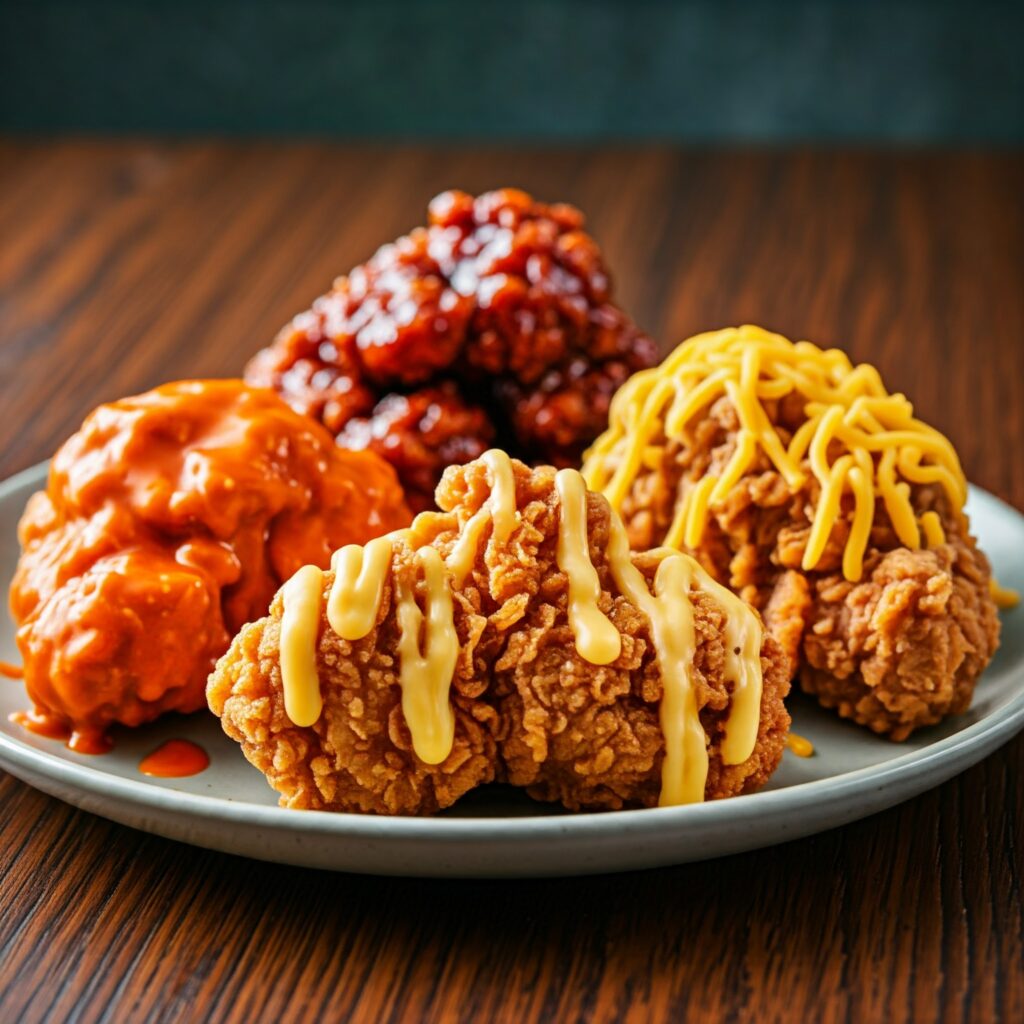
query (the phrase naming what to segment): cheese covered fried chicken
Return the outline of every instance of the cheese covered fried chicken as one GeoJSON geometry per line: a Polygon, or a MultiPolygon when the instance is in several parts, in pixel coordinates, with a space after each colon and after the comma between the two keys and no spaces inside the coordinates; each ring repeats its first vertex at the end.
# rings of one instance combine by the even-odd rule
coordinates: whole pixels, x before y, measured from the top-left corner
{"type": "Polygon", "coordinates": [[[273,393],[228,380],[178,382],[97,408],[54,457],[47,488],[31,497],[18,529],[23,552],[9,593],[27,689],[35,708],[25,723],[40,729],[70,732],[75,750],[101,750],[111,724],[137,725],[170,710],[190,712],[203,706],[206,677],[240,625],[265,613],[276,588],[304,563],[325,565],[339,544],[364,541],[411,519],[392,469],[373,454],[340,452],[322,427],[297,414],[273,393]]]}
{"type": "Polygon", "coordinates": [[[368,262],[343,276],[247,365],[246,380],[277,389],[295,409],[319,419],[345,448],[374,450],[393,464],[414,508],[431,508],[433,491],[448,464],[469,462],[497,441],[522,457],[563,465],[576,464],[583,449],[604,427],[612,393],[631,373],[656,361],[656,348],[613,300],[610,277],[596,241],[585,231],[583,214],[567,204],[543,204],[517,189],[501,189],[475,197],[448,190],[430,202],[428,224],[381,248],[368,262]]]}
{"type": "Polygon", "coordinates": [[[937,431],[916,419],[905,396],[888,394],[873,366],[852,364],[842,352],[790,341],[751,326],[698,336],[679,347],[660,367],[634,375],[613,400],[609,430],[589,450],[583,471],[589,485],[603,492],[623,517],[635,549],[666,543],[692,553],[714,576],[757,607],[796,665],[802,687],[838,713],[895,740],[969,707],[975,684],[997,647],[999,627],[988,562],[977,546],[965,515],[966,482],[952,444],[937,431]]]}
{"type": "Polygon", "coordinates": [[[208,700],[227,732],[291,807],[398,814],[433,813],[484,781],[503,780],[572,809],[684,803],[745,792],[762,785],[780,761],[789,720],[783,706],[789,678],[787,660],[754,611],[715,582],[690,557],[664,549],[631,556],[623,527],[602,497],[587,491],[577,471],[529,468],[492,449],[476,462],[447,469],[436,493],[441,512],[419,514],[410,529],[335,553],[331,572],[304,567],[277,593],[268,617],[243,628],[209,680],[208,700]]]}

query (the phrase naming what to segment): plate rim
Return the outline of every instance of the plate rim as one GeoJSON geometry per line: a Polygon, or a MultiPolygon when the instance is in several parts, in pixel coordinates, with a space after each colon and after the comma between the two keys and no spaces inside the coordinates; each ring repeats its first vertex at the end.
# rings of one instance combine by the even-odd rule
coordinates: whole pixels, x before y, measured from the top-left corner
{"type": "MultiPolygon", "coordinates": [[[[20,777],[19,768],[79,792],[142,810],[183,815],[206,822],[212,821],[312,835],[371,840],[414,840],[442,845],[470,840],[530,843],[571,833],[576,838],[597,838],[612,831],[620,838],[655,833],[670,833],[695,826],[737,825],[767,813],[793,815],[827,801],[850,801],[867,790],[884,792],[929,772],[937,763],[953,771],[935,774],[945,780],[998,748],[1024,727],[1024,686],[1020,693],[994,712],[951,735],[888,760],[828,778],[797,783],[783,788],[682,806],[631,809],[584,814],[545,814],[482,818],[386,816],[295,809],[173,790],[142,779],[127,779],[60,758],[0,732],[0,765],[20,777]]],[[[42,461],[0,482],[0,502],[19,489],[44,480],[50,463],[42,461]]],[[[1013,506],[980,487],[971,484],[971,494],[1015,517],[1024,533],[1024,515],[1013,506]]],[[[1013,673],[1024,676],[1024,662],[1013,673]]]]}

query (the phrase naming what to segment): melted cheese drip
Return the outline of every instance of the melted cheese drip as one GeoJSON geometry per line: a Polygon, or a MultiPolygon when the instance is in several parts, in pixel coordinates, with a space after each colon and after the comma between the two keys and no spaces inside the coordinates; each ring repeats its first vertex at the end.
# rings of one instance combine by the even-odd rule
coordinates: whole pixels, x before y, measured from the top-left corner
{"type": "MultiPolygon", "coordinates": [[[[703,800],[708,768],[707,737],[700,721],[693,662],[696,640],[691,588],[698,587],[714,599],[725,612],[726,675],[733,687],[721,748],[724,763],[739,764],[751,756],[758,736],[762,682],[760,655],[762,628],[755,612],[711,578],[693,558],[667,548],[660,549],[653,594],[631,558],[625,528],[613,511],[607,555],[611,574],[620,592],[647,616],[663,685],[660,716],[665,742],[660,804],[667,805],[703,800]]],[[[417,756],[427,764],[441,764],[452,751],[455,723],[449,692],[459,652],[449,571],[471,567],[485,521],[491,520],[498,543],[505,543],[517,524],[514,475],[507,455],[490,451],[485,457],[491,477],[492,495],[466,523],[446,565],[437,549],[428,545],[415,551],[424,584],[423,610],[408,580],[397,580],[395,599],[402,708],[417,756]]],[[[602,585],[589,555],[586,488],[579,472],[562,470],[554,481],[561,508],[556,560],[569,581],[569,617],[580,656],[597,665],[613,662],[621,652],[621,635],[599,606],[602,585]]],[[[316,655],[324,575],[315,566],[306,566],[284,585],[281,631],[281,665],[286,711],[295,725],[314,725],[322,710],[316,655]]],[[[331,561],[336,575],[327,600],[328,624],[343,638],[354,642],[369,634],[377,620],[396,540],[409,537],[409,531],[398,531],[361,547],[353,544],[339,550],[331,561]]]]}
{"type": "MultiPolygon", "coordinates": [[[[444,762],[451,750],[454,737],[454,717],[449,700],[450,687],[460,645],[454,625],[451,590],[441,555],[429,545],[414,554],[424,573],[427,612],[425,618],[416,602],[414,589],[400,581],[396,587],[396,616],[400,632],[398,647],[402,708],[417,756],[428,765],[444,762]]],[[[322,572],[307,565],[285,584],[283,593],[284,611],[281,624],[281,667],[286,713],[297,726],[312,726],[323,711],[315,652],[322,601],[322,572]]],[[[362,546],[350,545],[338,550],[331,561],[336,574],[327,601],[328,623],[344,640],[357,641],[368,635],[377,621],[395,542],[408,531],[398,531],[362,546]]]]}
{"type": "Polygon", "coordinates": [[[399,651],[403,711],[417,756],[426,764],[439,764],[446,759],[453,746],[455,723],[449,692],[459,651],[459,643],[454,625],[452,595],[444,563],[437,549],[427,546],[415,553],[424,575],[426,616],[419,608],[412,588],[400,579],[397,585],[397,620],[400,628],[399,651]],[[425,636],[421,650],[421,633],[425,636]]]}
{"type": "Polygon", "coordinates": [[[808,758],[814,755],[815,751],[814,745],[806,738],[797,734],[790,732],[787,737],[786,742],[787,749],[797,756],[803,758],[808,758]]]}
{"type": "Polygon", "coordinates": [[[491,489],[490,495],[462,528],[459,538],[448,555],[447,564],[455,585],[460,586],[470,571],[477,555],[482,534],[488,522],[492,523],[492,541],[499,545],[505,544],[518,523],[518,518],[514,472],[509,456],[503,451],[491,448],[480,457],[487,470],[491,489]]]}
{"type": "Polygon", "coordinates": [[[659,367],[637,373],[615,394],[610,411],[610,427],[588,451],[582,475],[591,489],[603,491],[615,509],[620,509],[642,467],[654,464],[664,440],[685,440],[691,420],[724,395],[733,404],[740,421],[734,453],[719,476],[709,474],[685,491],[664,541],[671,546],[699,544],[708,518],[751,465],[758,450],[763,451],[794,493],[804,484],[808,470],[818,479],[820,495],[803,561],[804,570],[814,569],[822,557],[847,494],[853,498],[852,524],[843,554],[843,574],[852,582],[860,579],[878,495],[902,544],[914,550],[921,548],[921,532],[929,526],[918,522],[910,503],[910,484],[940,484],[956,511],[966,501],[966,481],[953,445],[940,432],[914,418],[912,404],[903,396],[887,394],[877,370],[866,363],[855,367],[841,350],[822,350],[808,342],[794,343],[750,325],[698,336],[682,344],[659,367]],[[807,420],[785,446],[761,404],[793,393],[802,399],[807,420]]]}
{"type": "Polygon", "coordinates": [[[599,602],[602,591],[599,578],[590,558],[587,531],[587,506],[586,489],[581,475],[576,470],[562,469],[556,476],[556,489],[561,507],[556,563],[568,579],[568,618],[575,637],[576,648],[581,657],[596,665],[609,664],[617,659],[621,651],[621,638],[617,628],[600,609],[599,602]]]}
{"type": "Polygon", "coordinates": [[[299,569],[284,586],[282,591],[283,609],[280,630],[280,667],[286,714],[295,725],[305,727],[313,725],[320,717],[322,705],[317,666],[317,644],[323,584],[323,572],[315,565],[306,565],[299,569]]]}
{"type": "Polygon", "coordinates": [[[724,764],[740,764],[753,754],[759,728],[762,679],[760,656],[762,628],[755,612],[725,588],[715,582],[692,557],[665,548],[660,551],[662,558],[655,576],[653,595],[643,575],[631,561],[627,534],[618,516],[612,513],[608,554],[610,568],[618,588],[649,620],[663,687],[660,716],[665,745],[659,804],[663,806],[703,801],[708,768],[707,738],[698,713],[693,658],[696,645],[693,606],[688,592],[695,584],[715,599],[725,612],[726,674],[734,685],[721,751],[724,764]]]}
{"type": "Polygon", "coordinates": [[[994,602],[998,608],[1006,610],[1016,607],[1020,604],[1020,594],[1016,591],[1012,589],[1002,587],[993,577],[989,582],[990,593],[994,602]]]}
{"type": "Polygon", "coordinates": [[[366,546],[348,545],[336,551],[332,557],[332,568],[336,575],[328,598],[327,617],[332,629],[345,640],[356,641],[368,635],[377,620],[387,574],[390,569],[394,538],[389,535],[370,541],[366,546]]]}

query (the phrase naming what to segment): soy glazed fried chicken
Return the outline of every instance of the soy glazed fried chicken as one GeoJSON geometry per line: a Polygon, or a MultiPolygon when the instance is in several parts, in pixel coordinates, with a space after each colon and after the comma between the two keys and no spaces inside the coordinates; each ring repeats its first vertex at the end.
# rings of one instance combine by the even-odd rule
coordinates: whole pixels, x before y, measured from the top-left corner
{"type": "Polygon", "coordinates": [[[319,419],[345,448],[374,450],[393,464],[414,508],[432,508],[432,493],[446,465],[471,461],[496,441],[524,459],[574,466],[586,445],[605,427],[611,394],[634,371],[654,364],[655,346],[613,301],[610,279],[596,242],[585,232],[583,214],[567,204],[546,205],[515,189],[501,189],[475,198],[458,191],[445,192],[430,202],[428,224],[381,248],[367,263],[351,271],[280,332],[272,345],[257,354],[245,370],[248,382],[277,389],[296,410],[319,419]]]}
{"type": "Polygon", "coordinates": [[[274,393],[228,380],[179,382],[97,408],[55,455],[46,489],[31,497],[18,529],[23,552],[9,593],[27,689],[35,709],[24,723],[39,730],[67,730],[74,750],[102,750],[112,724],[139,725],[167,711],[192,712],[203,706],[206,678],[236,630],[245,622],[264,614],[280,583],[306,562],[325,565],[337,545],[367,539],[411,520],[392,468],[372,454],[339,451],[322,427],[295,413],[274,393]]]}
{"type": "Polygon", "coordinates": [[[691,558],[665,549],[630,556],[625,532],[602,496],[588,492],[576,470],[531,469],[493,449],[476,462],[446,470],[436,494],[440,512],[419,514],[410,529],[335,553],[332,571],[302,568],[274,598],[269,616],[243,628],[209,680],[208,705],[289,807],[420,815],[448,806],[475,786],[496,779],[525,787],[533,796],[575,809],[682,803],[743,793],[762,785],[779,763],[789,722],[783,703],[790,676],[785,656],[751,609],[710,579],[691,558]]]}
{"type": "Polygon", "coordinates": [[[588,453],[583,472],[590,486],[605,493],[624,518],[634,548],[664,543],[692,553],[713,575],[763,612],[767,625],[791,657],[803,688],[841,715],[896,740],[969,707],[976,681],[997,648],[999,625],[988,563],[972,536],[963,509],[967,485],[952,444],[937,431],[916,419],[905,396],[888,394],[873,366],[853,366],[843,352],[790,341],[753,326],[698,336],[683,344],[659,367],[637,375],[615,396],[609,428],[588,453]]]}

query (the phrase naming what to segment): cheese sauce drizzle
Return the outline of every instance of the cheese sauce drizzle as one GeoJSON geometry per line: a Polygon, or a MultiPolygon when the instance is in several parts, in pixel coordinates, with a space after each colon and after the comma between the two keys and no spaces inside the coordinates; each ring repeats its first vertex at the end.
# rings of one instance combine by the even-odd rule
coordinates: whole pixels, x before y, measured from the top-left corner
{"type": "MultiPolygon", "coordinates": [[[[708,768],[707,741],[697,705],[693,662],[696,649],[694,610],[689,591],[695,586],[712,596],[725,613],[726,672],[734,687],[722,745],[724,763],[739,764],[752,755],[759,727],[762,680],[760,657],[762,629],[755,613],[731,592],[714,581],[692,557],[665,548],[655,576],[653,595],[644,576],[632,563],[626,532],[617,514],[612,511],[607,556],[616,587],[648,617],[663,683],[660,717],[666,747],[660,803],[666,805],[703,800],[708,768]]],[[[556,474],[556,489],[561,506],[557,552],[558,566],[568,577],[569,595],[568,614],[579,655],[594,664],[608,664],[620,655],[622,637],[598,605],[602,587],[590,557],[586,525],[586,486],[580,473],[567,469],[556,474]]]]}
{"type": "Polygon", "coordinates": [[[995,578],[990,578],[990,593],[994,602],[998,608],[1006,610],[1017,607],[1020,603],[1020,594],[1015,590],[1003,587],[997,582],[995,578]]]}
{"type": "Polygon", "coordinates": [[[332,557],[332,566],[335,576],[328,598],[327,617],[332,629],[345,640],[356,641],[365,637],[375,625],[383,595],[385,580],[390,569],[394,543],[392,534],[369,541],[367,545],[348,545],[336,551],[332,557]]]}
{"type": "Polygon", "coordinates": [[[936,543],[942,529],[937,516],[916,518],[910,502],[910,484],[939,484],[957,512],[966,501],[966,481],[953,445],[940,432],[913,417],[913,405],[901,394],[887,394],[877,370],[868,364],[854,366],[841,350],[823,350],[806,341],[794,343],[756,327],[746,326],[697,336],[679,346],[659,367],[637,373],[620,388],[611,404],[609,428],[588,451],[582,474],[589,488],[602,491],[618,511],[643,466],[656,467],[666,440],[683,440],[694,417],[724,395],[733,404],[740,422],[732,455],[719,474],[709,474],[684,490],[663,543],[674,547],[699,545],[708,517],[750,467],[760,448],[794,493],[803,485],[809,468],[819,483],[820,493],[803,561],[804,570],[813,570],[823,556],[846,495],[852,496],[852,520],[841,563],[846,579],[860,580],[877,498],[881,498],[900,542],[913,550],[936,543]],[[782,399],[795,393],[803,402],[806,421],[785,445],[764,410],[763,401],[782,399]]]}
{"type": "Polygon", "coordinates": [[[445,566],[440,554],[434,547],[426,546],[415,553],[423,572],[426,616],[417,603],[414,590],[402,578],[397,581],[397,618],[400,629],[398,649],[399,653],[403,711],[417,756],[426,764],[440,764],[451,751],[454,739],[455,721],[449,698],[450,686],[459,652],[459,643],[454,625],[452,595],[445,566]]]}
{"type": "Polygon", "coordinates": [[[299,569],[284,585],[282,592],[283,611],[280,628],[280,666],[286,714],[295,725],[302,727],[311,726],[319,719],[322,709],[322,701],[317,666],[317,646],[323,585],[323,571],[313,565],[306,565],[299,569]]]}
{"type": "Polygon", "coordinates": [[[715,599],[727,616],[724,637],[726,653],[725,675],[734,683],[721,751],[724,764],[740,764],[753,754],[759,728],[762,679],[760,656],[762,628],[755,612],[724,587],[716,583],[692,557],[666,548],[658,550],[662,558],[656,572],[653,595],[642,572],[631,561],[627,532],[617,514],[612,512],[607,557],[616,586],[649,620],[663,687],[660,718],[665,744],[660,801],[662,806],[703,801],[708,767],[707,738],[699,718],[693,662],[696,646],[693,605],[689,593],[694,585],[715,599]]]}
{"type": "MultiPolygon", "coordinates": [[[[762,681],[760,655],[762,628],[755,612],[709,576],[692,557],[662,547],[652,593],[643,574],[632,563],[625,527],[612,511],[607,558],[618,591],[647,616],[664,689],[659,713],[665,741],[660,804],[667,805],[703,800],[708,768],[707,739],[698,712],[694,663],[696,637],[691,588],[700,588],[724,610],[725,673],[733,688],[721,749],[724,763],[737,765],[752,755],[758,734],[762,681]]],[[[451,570],[468,572],[478,552],[484,522],[491,518],[498,543],[505,543],[518,522],[513,469],[505,453],[489,452],[486,457],[492,494],[466,523],[446,563],[437,549],[427,544],[414,552],[423,585],[422,609],[413,583],[399,577],[395,583],[399,673],[403,711],[417,756],[428,765],[442,763],[453,748],[455,722],[450,700],[450,688],[460,648],[454,622],[451,570]]],[[[621,635],[599,606],[602,588],[590,555],[587,528],[587,491],[581,474],[562,469],[554,480],[561,508],[556,561],[569,580],[569,620],[580,656],[594,664],[610,664],[621,653],[621,635]]],[[[323,591],[323,573],[307,565],[284,585],[281,633],[281,668],[286,711],[296,725],[312,725],[323,710],[315,659],[323,591]]],[[[337,551],[331,561],[336,575],[327,599],[327,620],[338,635],[353,642],[369,634],[377,620],[396,541],[409,533],[398,531],[361,547],[353,544],[337,551]]]]}
{"type": "Polygon", "coordinates": [[[578,653],[586,660],[597,665],[609,664],[618,658],[621,651],[621,639],[618,629],[600,609],[601,586],[599,578],[590,558],[587,531],[587,493],[582,477],[576,470],[562,469],[556,476],[556,489],[561,507],[557,551],[557,565],[567,575],[569,591],[568,615],[578,653]]]}
{"type": "MultiPolygon", "coordinates": [[[[402,579],[396,582],[396,617],[399,627],[398,656],[403,711],[417,756],[427,764],[441,764],[450,753],[454,737],[454,717],[449,700],[450,686],[460,647],[454,624],[451,591],[443,560],[435,548],[427,546],[413,553],[425,583],[425,616],[417,603],[414,587],[402,579]]],[[[323,574],[313,566],[306,566],[284,585],[281,628],[280,659],[286,714],[298,726],[310,726],[318,720],[323,709],[316,660],[317,633],[322,605],[323,574]]],[[[367,636],[376,623],[396,541],[406,531],[398,531],[362,546],[350,545],[337,551],[331,561],[336,574],[327,599],[327,616],[330,627],[344,639],[355,642],[367,636]]]]}
{"type": "MultiPolygon", "coordinates": [[[[397,585],[396,605],[399,628],[399,670],[403,709],[417,756],[426,763],[439,764],[450,754],[454,736],[454,718],[448,698],[459,646],[453,620],[451,592],[444,563],[435,548],[425,547],[415,553],[426,584],[426,616],[420,611],[410,587],[397,585]]],[[[284,585],[280,667],[287,715],[298,726],[314,725],[323,710],[317,668],[316,649],[322,599],[323,575],[315,566],[306,566],[284,585]]],[[[334,579],[328,594],[326,614],[330,627],[342,638],[353,643],[367,636],[376,624],[396,542],[413,540],[408,528],[371,541],[366,546],[346,545],[332,556],[334,579]]],[[[514,470],[508,455],[492,449],[480,457],[487,468],[491,493],[465,525],[446,562],[457,586],[462,583],[475,561],[484,529],[490,521],[495,542],[505,544],[518,523],[514,470]]],[[[425,526],[440,514],[427,512],[416,518],[425,526]]]]}
{"type": "Polygon", "coordinates": [[[446,561],[456,587],[460,586],[472,567],[479,549],[480,539],[487,522],[492,523],[492,540],[499,545],[506,543],[518,522],[514,471],[509,456],[503,451],[492,449],[482,454],[481,459],[488,471],[490,487],[490,494],[464,526],[446,561]]]}

